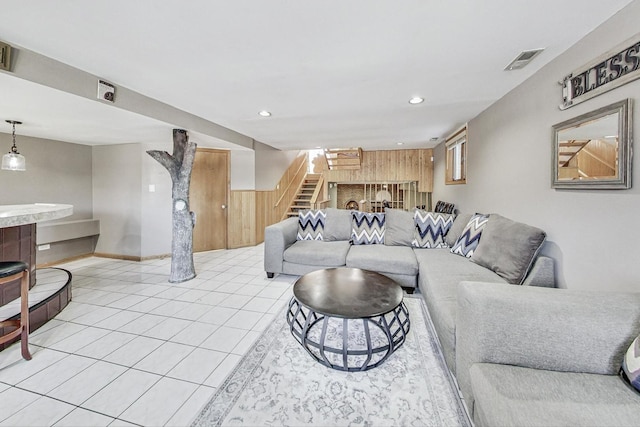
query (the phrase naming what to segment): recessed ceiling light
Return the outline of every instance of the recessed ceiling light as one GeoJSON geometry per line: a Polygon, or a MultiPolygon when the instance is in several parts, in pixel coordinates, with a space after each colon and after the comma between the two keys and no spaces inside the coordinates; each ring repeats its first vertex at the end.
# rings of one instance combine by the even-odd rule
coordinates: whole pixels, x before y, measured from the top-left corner
{"type": "Polygon", "coordinates": [[[404,145],[404,143],[402,142],[397,142],[398,147],[399,146],[404,145]]]}
{"type": "Polygon", "coordinates": [[[420,97],[412,97],[408,102],[411,104],[416,105],[414,104],[419,104],[423,102],[424,102],[424,98],[420,97]]]}
{"type": "Polygon", "coordinates": [[[271,113],[269,111],[263,110],[258,113],[258,114],[263,117],[270,117],[271,115],[271,113]]]}

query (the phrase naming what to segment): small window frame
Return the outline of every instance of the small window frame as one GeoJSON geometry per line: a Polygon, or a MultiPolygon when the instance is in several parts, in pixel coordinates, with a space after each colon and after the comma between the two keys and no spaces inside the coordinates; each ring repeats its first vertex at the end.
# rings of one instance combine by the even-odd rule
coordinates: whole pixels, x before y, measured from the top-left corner
{"type": "Polygon", "coordinates": [[[446,138],[445,143],[445,157],[446,161],[445,174],[445,185],[451,185],[466,184],[467,150],[468,139],[467,134],[467,123],[446,138]]]}

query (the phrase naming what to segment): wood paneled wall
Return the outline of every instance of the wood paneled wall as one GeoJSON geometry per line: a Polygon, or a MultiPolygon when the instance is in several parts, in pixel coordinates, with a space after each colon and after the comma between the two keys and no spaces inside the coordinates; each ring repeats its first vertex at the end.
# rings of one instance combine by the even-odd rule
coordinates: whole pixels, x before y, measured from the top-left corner
{"type": "Polygon", "coordinates": [[[391,182],[418,181],[418,192],[432,192],[433,184],[433,154],[432,149],[410,149],[406,150],[363,151],[362,155],[362,164],[360,170],[324,170],[325,181],[343,183],[352,182],[356,183],[373,182],[391,182]]]}
{"type": "Polygon", "coordinates": [[[617,177],[617,163],[618,153],[617,144],[610,144],[605,141],[597,140],[592,140],[581,150],[576,157],[578,168],[589,177],[617,177]]]}
{"type": "MultiPolygon", "coordinates": [[[[228,248],[234,248],[254,245],[264,241],[264,228],[281,220],[294,197],[299,184],[305,176],[308,166],[307,152],[301,152],[283,175],[275,190],[267,191],[237,190],[230,193],[228,216],[228,248]]],[[[364,151],[361,170],[324,170],[325,184],[329,182],[352,182],[356,183],[373,182],[392,182],[417,181],[419,192],[431,192],[433,185],[433,165],[431,149],[410,149],[410,150],[364,151]]]]}
{"type": "Polygon", "coordinates": [[[259,243],[264,241],[264,228],[267,226],[278,222],[283,215],[282,208],[273,208],[277,199],[275,191],[256,191],[256,242],[259,243]]]}
{"type": "Polygon", "coordinates": [[[256,192],[253,190],[236,190],[230,192],[228,216],[228,248],[235,248],[256,245],[256,225],[257,227],[256,215],[257,211],[256,206],[256,192]]]}

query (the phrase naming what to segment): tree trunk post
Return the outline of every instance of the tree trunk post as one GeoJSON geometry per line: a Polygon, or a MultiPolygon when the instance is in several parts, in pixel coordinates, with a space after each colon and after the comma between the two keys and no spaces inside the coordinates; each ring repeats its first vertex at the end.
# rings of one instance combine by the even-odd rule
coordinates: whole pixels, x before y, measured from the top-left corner
{"type": "Polygon", "coordinates": [[[190,280],[196,276],[193,260],[193,228],[195,224],[195,214],[189,210],[189,192],[190,182],[197,144],[189,141],[187,130],[173,129],[173,155],[169,155],[166,151],[150,150],[146,152],[167,169],[172,180],[172,258],[169,282],[178,283],[190,280]]]}

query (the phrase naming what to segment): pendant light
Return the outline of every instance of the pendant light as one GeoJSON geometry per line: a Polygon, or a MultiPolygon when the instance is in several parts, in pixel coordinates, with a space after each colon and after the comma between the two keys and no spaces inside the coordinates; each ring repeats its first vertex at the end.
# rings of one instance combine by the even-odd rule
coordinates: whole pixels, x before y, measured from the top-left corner
{"type": "Polygon", "coordinates": [[[12,136],[13,140],[13,144],[11,148],[9,153],[3,155],[2,159],[1,170],[22,171],[26,171],[26,166],[25,157],[17,151],[16,142],[16,137],[15,128],[16,124],[23,124],[19,121],[10,120],[6,120],[6,122],[12,124],[13,128],[12,136]]]}

